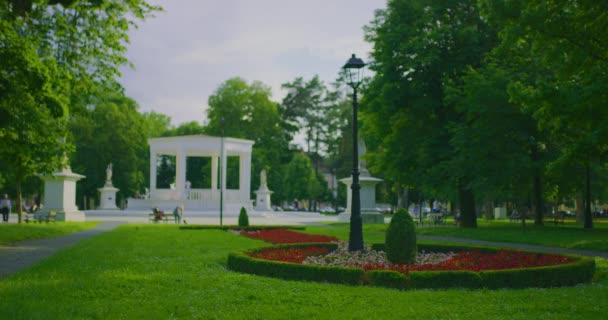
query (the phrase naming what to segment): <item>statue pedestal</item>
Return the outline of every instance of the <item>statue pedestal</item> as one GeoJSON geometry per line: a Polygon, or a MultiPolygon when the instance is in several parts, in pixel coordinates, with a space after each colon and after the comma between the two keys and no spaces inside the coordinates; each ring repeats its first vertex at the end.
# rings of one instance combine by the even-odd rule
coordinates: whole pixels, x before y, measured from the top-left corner
{"type": "MultiPolygon", "coordinates": [[[[365,223],[384,223],[384,215],[376,209],[375,191],[375,185],[383,180],[368,176],[360,176],[359,182],[360,184],[360,203],[362,222],[365,223]]],[[[352,177],[339,180],[347,186],[347,207],[345,211],[339,215],[339,221],[346,222],[350,222],[352,198],[352,191],[351,187],[352,183],[352,177]]]]}
{"type": "Polygon", "coordinates": [[[255,210],[258,211],[273,211],[271,206],[271,202],[270,197],[273,192],[269,190],[265,189],[267,190],[260,190],[256,191],[256,201],[255,210]]]}
{"type": "Polygon", "coordinates": [[[100,204],[99,209],[108,210],[118,210],[118,207],[116,205],[116,192],[120,190],[114,187],[110,185],[111,186],[105,186],[102,188],[97,189],[100,193],[100,204]]]}
{"type": "Polygon", "coordinates": [[[49,176],[44,176],[43,178],[45,183],[44,206],[40,213],[41,214],[46,214],[52,211],[56,212],[55,220],[59,221],[85,221],[85,216],[83,212],[78,210],[77,206],[75,205],[76,185],[77,181],[85,177],[85,176],[73,173],[69,167],[59,172],[56,172],[49,176]]]}

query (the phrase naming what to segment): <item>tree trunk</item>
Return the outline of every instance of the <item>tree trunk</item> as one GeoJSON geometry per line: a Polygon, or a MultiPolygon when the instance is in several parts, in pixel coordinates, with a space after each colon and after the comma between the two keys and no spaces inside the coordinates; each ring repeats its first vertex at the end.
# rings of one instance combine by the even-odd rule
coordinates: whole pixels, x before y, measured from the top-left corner
{"type": "Polygon", "coordinates": [[[486,213],[485,211],[486,220],[493,220],[494,218],[493,212],[494,208],[494,205],[493,200],[491,196],[488,196],[486,197],[485,208],[486,213]]]}
{"type": "Polygon", "coordinates": [[[580,223],[584,221],[584,197],[583,192],[578,191],[576,195],[575,203],[576,209],[576,221],[580,223]]]}
{"type": "Polygon", "coordinates": [[[531,158],[534,166],[533,189],[533,200],[535,220],[534,224],[539,226],[543,226],[543,204],[542,197],[541,180],[541,176],[540,172],[538,168],[538,163],[539,158],[538,153],[538,146],[535,142],[531,146],[531,158]]]}
{"type": "Polygon", "coordinates": [[[466,188],[462,185],[458,185],[458,190],[460,203],[461,217],[461,221],[460,226],[464,228],[476,228],[477,226],[476,217],[475,200],[473,192],[470,188],[466,188]]]}
{"type": "Polygon", "coordinates": [[[585,201],[584,224],[584,228],[587,229],[591,229],[593,228],[593,224],[591,212],[591,208],[590,181],[590,165],[588,162],[585,169],[586,171],[586,180],[585,197],[585,201]]]}
{"type": "Polygon", "coordinates": [[[397,208],[405,208],[407,211],[409,207],[408,188],[406,188],[398,187],[398,199],[397,208]]]}
{"type": "Polygon", "coordinates": [[[543,226],[544,210],[544,206],[542,198],[541,182],[541,178],[539,173],[535,173],[533,184],[534,192],[534,204],[535,216],[535,220],[534,224],[539,226],[543,226]]]}
{"type": "Polygon", "coordinates": [[[21,224],[22,222],[22,200],[21,181],[22,179],[19,177],[17,177],[16,182],[17,200],[16,209],[18,216],[18,223],[21,224]]]}

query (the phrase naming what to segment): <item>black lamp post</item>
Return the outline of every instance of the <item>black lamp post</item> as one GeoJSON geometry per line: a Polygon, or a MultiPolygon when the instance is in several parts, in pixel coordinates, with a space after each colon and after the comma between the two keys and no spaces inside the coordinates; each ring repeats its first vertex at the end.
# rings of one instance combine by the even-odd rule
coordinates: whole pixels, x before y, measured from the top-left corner
{"type": "Polygon", "coordinates": [[[349,251],[363,251],[363,241],[362,222],[360,208],[360,185],[359,181],[358,148],[357,99],[357,90],[361,83],[362,79],[362,74],[365,63],[353,54],[343,67],[347,78],[348,85],[353,88],[353,156],[352,183],[351,188],[352,192],[351,203],[351,216],[350,223],[349,246],[349,251]]]}

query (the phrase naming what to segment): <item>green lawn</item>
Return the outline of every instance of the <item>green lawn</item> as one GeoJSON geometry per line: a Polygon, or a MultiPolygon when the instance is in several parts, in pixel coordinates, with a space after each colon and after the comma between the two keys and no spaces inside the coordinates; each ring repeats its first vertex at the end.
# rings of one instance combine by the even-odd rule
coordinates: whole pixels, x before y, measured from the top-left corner
{"type": "MultiPolygon", "coordinates": [[[[388,289],[287,281],[232,272],[226,269],[227,254],[231,251],[265,245],[264,243],[219,230],[179,230],[176,226],[158,225],[123,225],[114,231],[86,240],[71,248],[61,251],[31,268],[0,281],[0,313],[4,319],[540,319],[602,319],[605,315],[605,307],[600,301],[608,295],[608,279],[604,276],[597,283],[568,288],[482,291],[454,290],[432,291],[399,291],[388,289]]],[[[318,228],[319,233],[345,235],[340,227],[318,228]]],[[[597,259],[599,274],[604,275],[608,272],[608,260],[597,259]]],[[[366,230],[367,239],[372,239],[373,231],[366,230]]]]}
{"type": "Polygon", "coordinates": [[[54,223],[44,223],[0,224],[0,245],[19,241],[54,237],[85,230],[95,227],[99,223],[95,222],[58,222],[54,223]]]}
{"type": "MultiPolygon", "coordinates": [[[[426,235],[456,237],[500,242],[523,243],[554,247],[587,250],[608,251],[608,223],[595,223],[593,230],[584,230],[580,225],[573,222],[556,226],[548,223],[543,227],[535,227],[530,220],[524,229],[520,223],[512,223],[500,221],[487,221],[479,220],[479,227],[475,229],[469,229],[459,228],[452,225],[417,227],[416,234],[426,235]]],[[[342,239],[348,240],[348,224],[340,223],[328,224],[324,227],[308,227],[306,232],[315,233],[325,233],[337,236],[342,239]]],[[[364,224],[364,242],[384,242],[385,230],[389,224],[378,225],[364,224]]]]}

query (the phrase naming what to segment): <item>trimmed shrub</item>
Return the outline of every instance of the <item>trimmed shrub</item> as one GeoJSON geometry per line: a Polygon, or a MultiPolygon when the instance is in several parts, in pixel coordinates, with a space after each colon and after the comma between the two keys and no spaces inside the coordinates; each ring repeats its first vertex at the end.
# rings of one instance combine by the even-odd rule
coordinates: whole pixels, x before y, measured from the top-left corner
{"type": "Polygon", "coordinates": [[[406,279],[402,273],[396,271],[386,270],[372,270],[365,273],[366,280],[370,285],[375,286],[391,288],[400,289],[407,289],[406,279]]]}
{"type": "Polygon", "coordinates": [[[387,228],[386,235],[385,245],[387,257],[389,261],[395,264],[410,264],[415,263],[417,251],[415,228],[414,222],[408,212],[404,209],[399,209],[392,218],[389,227],[387,228]]]}
{"type": "Polygon", "coordinates": [[[420,289],[432,289],[455,288],[478,288],[482,287],[482,279],[478,273],[469,271],[416,271],[409,273],[408,282],[411,288],[420,289]]]}
{"type": "Polygon", "coordinates": [[[249,226],[249,219],[247,213],[247,211],[243,206],[240,211],[239,217],[238,220],[238,226],[241,227],[245,227],[249,226]]]}
{"type": "Polygon", "coordinates": [[[577,257],[578,261],[572,263],[532,268],[513,269],[501,270],[492,270],[480,272],[484,287],[493,289],[500,288],[518,288],[541,287],[550,287],[569,286],[592,281],[595,270],[595,261],[590,258],[583,258],[577,257]]]}

